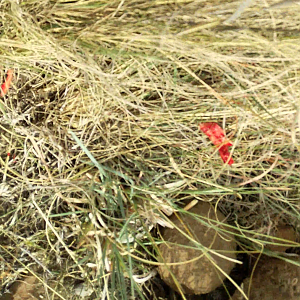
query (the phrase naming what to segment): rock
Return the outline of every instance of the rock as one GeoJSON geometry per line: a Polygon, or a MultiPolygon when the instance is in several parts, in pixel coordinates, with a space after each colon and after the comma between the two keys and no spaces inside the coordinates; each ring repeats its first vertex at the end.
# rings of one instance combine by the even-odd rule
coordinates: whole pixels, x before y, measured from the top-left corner
{"type": "MultiPolygon", "coordinates": [[[[265,257],[259,261],[257,266],[254,271],[250,287],[250,291],[249,300],[281,300],[285,299],[292,300],[300,300],[300,267],[276,258],[265,257]]],[[[243,289],[247,297],[250,281],[250,277],[244,280],[243,289]]],[[[245,299],[240,292],[237,290],[231,300],[243,300],[245,299]]]]}
{"type": "MultiPolygon", "coordinates": [[[[280,225],[282,226],[278,226],[276,230],[273,234],[274,237],[289,241],[290,241],[290,244],[293,244],[296,240],[297,237],[294,229],[290,226],[284,225],[280,225]]],[[[266,248],[272,251],[284,252],[289,248],[292,246],[287,246],[281,245],[283,246],[278,245],[270,244],[266,246],[266,248]]],[[[281,241],[273,239],[272,241],[275,243],[282,244],[288,244],[288,242],[281,241]]]]}
{"type": "Polygon", "coordinates": [[[87,284],[83,282],[76,284],[73,291],[74,295],[79,296],[77,297],[84,298],[90,296],[94,291],[95,290],[91,287],[87,286],[87,284]]]}
{"type": "Polygon", "coordinates": [[[161,235],[166,242],[159,245],[161,256],[160,261],[167,263],[180,263],[175,265],[163,265],[159,266],[158,271],[162,279],[172,288],[178,292],[180,288],[184,294],[203,294],[208,293],[221,285],[226,276],[219,271],[213,264],[217,265],[228,275],[236,263],[222,257],[210,253],[214,262],[212,262],[198,245],[193,242],[178,230],[182,230],[187,235],[192,237],[203,246],[214,250],[222,255],[231,259],[235,259],[236,243],[233,234],[221,232],[219,229],[230,231],[228,228],[212,221],[217,220],[221,223],[226,224],[224,215],[218,211],[215,213],[213,206],[205,202],[200,202],[187,213],[179,213],[173,216],[169,219],[175,224],[175,228],[164,228],[161,235]],[[191,213],[199,215],[202,223],[189,214],[191,213]],[[189,260],[194,260],[191,262],[185,263],[189,260]],[[215,226],[216,230],[210,227],[215,226]]]}

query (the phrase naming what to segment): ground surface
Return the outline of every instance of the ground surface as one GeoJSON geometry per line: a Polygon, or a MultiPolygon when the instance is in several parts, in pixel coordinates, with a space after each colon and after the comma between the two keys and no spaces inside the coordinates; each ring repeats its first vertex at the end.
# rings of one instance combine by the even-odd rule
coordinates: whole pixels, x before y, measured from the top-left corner
{"type": "MultiPolygon", "coordinates": [[[[157,244],[161,241],[158,225],[168,226],[167,216],[192,200],[211,201],[227,218],[227,222],[236,229],[237,241],[242,252],[263,252],[265,245],[277,243],[268,236],[279,226],[291,226],[298,232],[299,220],[300,56],[300,8],[285,6],[265,9],[277,1],[254,1],[243,11],[237,9],[242,1],[163,0],[143,1],[88,0],[84,1],[45,0],[17,1],[2,0],[0,4],[0,56],[2,81],[8,69],[13,69],[14,77],[9,91],[0,101],[0,293],[7,293],[14,282],[21,280],[33,282],[32,275],[41,283],[46,299],[81,299],[83,288],[90,299],[154,299],[163,286],[155,273],[157,265],[157,244]],[[230,149],[234,163],[230,166],[222,162],[217,149],[199,129],[199,123],[216,122],[223,128],[233,145],[230,149]]],[[[300,244],[288,243],[296,249],[300,244]]]]}
{"type": "MultiPolygon", "coordinates": [[[[282,260],[274,258],[267,258],[265,257],[260,260],[258,267],[254,269],[252,278],[247,278],[244,282],[243,290],[247,293],[249,299],[258,300],[266,300],[289,299],[294,300],[299,299],[300,293],[299,277],[300,267],[296,264],[288,263],[282,260]]],[[[241,300],[245,299],[237,290],[232,300],[241,300]]]]}

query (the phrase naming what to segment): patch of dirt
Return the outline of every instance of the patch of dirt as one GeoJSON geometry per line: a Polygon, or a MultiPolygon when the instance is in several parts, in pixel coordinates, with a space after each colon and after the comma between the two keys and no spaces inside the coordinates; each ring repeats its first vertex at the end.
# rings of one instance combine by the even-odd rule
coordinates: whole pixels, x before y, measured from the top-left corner
{"type": "Polygon", "coordinates": [[[32,276],[27,276],[29,277],[25,277],[22,281],[17,281],[13,283],[9,290],[10,292],[11,293],[6,293],[1,296],[0,300],[36,300],[40,299],[40,296],[43,296],[45,292],[41,284],[37,279],[36,277],[32,276]]]}
{"type": "MultiPolygon", "coordinates": [[[[248,278],[244,281],[243,290],[250,300],[279,300],[286,299],[293,300],[300,299],[300,267],[277,258],[263,257],[258,264],[254,271],[252,279],[248,278]],[[248,295],[249,287],[250,285],[250,292],[248,295]]],[[[237,291],[232,298],[234,300],[243,300],[245,299],[239,291],[237,291]]]]}
{"type": "Polygon", "coordinates": [[[224,274],[229,274],[235,265],[235,263],[225,258],[219,256],[210,252],[211,260],[201,247],[203,246],[213,250],[230,259],[235,259],[236,242],[233,235],[218,231],[211,226],[215,226],[222,230],[226,230],[224,226],[213,221],[217,220],[226,224],[224,215],[218,211],[215,213],[213,206],[208,203],[202,202],[193,207],[189,212],[194,214],[201,218],[201,222],[190,214],[179,213],[173,216],[169,219],[175,224],[175,229],[165,228],[161,234],[165,242],[160,245],[159,248],[161,255],[161,262],[165,262],[167,265],[161,265],[158,270],[161,277],[166,283],[176,291],[182,290],[186,294],[205,294],[210,292],[220,286],[226,277],[224,274]],[[200,243],[199,248],[191,239],[200,243]],[[224,273],[220,272],[215,265],[222,269],[224,273]]]}

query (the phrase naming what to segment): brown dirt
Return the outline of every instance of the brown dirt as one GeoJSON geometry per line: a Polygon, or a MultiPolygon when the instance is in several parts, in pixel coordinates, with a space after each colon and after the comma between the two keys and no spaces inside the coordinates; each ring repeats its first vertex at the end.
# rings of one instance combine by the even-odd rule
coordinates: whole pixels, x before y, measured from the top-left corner
{"type": "MultiPolygon", "coordinates": [[[[221,285],[226,276],[216,269],[215,264],[223,270],[228,275],[236,263],[212,254],[211,256],[214,261],[214,264],[207,256],[203,255],[203,250],[195,246],[197,245],[184,235],[178,231],[181,230],[205,247],[212,249],[221,254],[230,258],[237,258],[234,252],[236,248],[236,244],[233,235],[218,232],[214,229],[200,222],[190,215],[181,213],[173,215],[170,219],[179,230],[167,228],[162,232],[163,239],[167,241],[159,246],[162,257],[162,261],[166,263],[174,263],[183,262],[179,265],[159,266],[159,273],[163,280],[176,291],[179,291],[179,285],[183,293],[188,294],[203,294],[208,293],[221,285]],[[195,258],[193,262],[186,263],[184,262],[195,258]],[[178,284],[174,281],[174,277],[177,282],[178,284]]],[[[215,214],[214,207],[207,203],[199,203],[189,211],[202,217],[204,222],[210,222],[214,219],[224,223],[225,216],[219,212],[215,214]],[[208,217],[210,221],[204,219],[208,217]]],[[[210,223],[218,226],[221,230],[225,227],[215,223],[210,223]]]]}
{"type": "MultiPolygon", "coordinates": [[[[300,299],[300,267],[276,258],[264,257],[258,264],[254,271],[252,280],[250,285],[250,278],[248,278],[244,281],[243,290],[249,298],[249,300],[284,300],[282,299],[293,300],[300,299]],[[250,295],[248,292],[250,286],[250,295]]],[[[244,300],[244,298],[239,291],[237,291],[232,298],[234,300],[244,300]]]]}
{"type": "Polygon", "coordinates": [[[40,296],[44,295],[45,291],[44,290],[39,282],[36,277],[32,276],[27,276],[29,277],[26,277],[22,280],[14,282],[10,288],[11,293],[7,293],[1,296],[0,300],[36,300],[40,299],[40,296]]]}

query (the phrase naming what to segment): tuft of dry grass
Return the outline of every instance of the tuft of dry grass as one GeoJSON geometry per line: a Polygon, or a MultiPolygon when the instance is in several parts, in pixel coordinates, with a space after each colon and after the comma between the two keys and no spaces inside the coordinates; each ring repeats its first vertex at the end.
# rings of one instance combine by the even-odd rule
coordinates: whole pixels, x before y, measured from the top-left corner
{"type": "MultiPolygon", "coordinates": [[[[152,292],[151,279],[155,273],[158,237],[152,232],[157,225],[169,225],[165,216],[191,200],[212,201],[226,215],[245,243],[257,244],[260,252],[271,229],[283,222],[298,228],[299,224],[300,76],[300,62],[299,9],[262,10],[266,4],[255,2],[231,25],[222,24],[238,9],[240,1],[190,1],[186,0],[124,1],[91,0],[83,1],[5,1],[0,2],[0,58],[3,77],[7,69],[14,68],[14,80],[8,95],[0,99],[0,180],[0,256],[0,279],[3,290],[23,274],[32,274],[45,284],[48,299],[80,299],[80,292],[74,292],[77,283],[83,283],[93,293],[90,299],[146,299],[152,292]],[[198,129],[198,123],[207,121],[219,123],[233,142],[232,155],[235,162],[231,167],[223,164],[216,149],[198,129]]],[[[269,6],[277,1],[268,1],[269,6]]]]}

